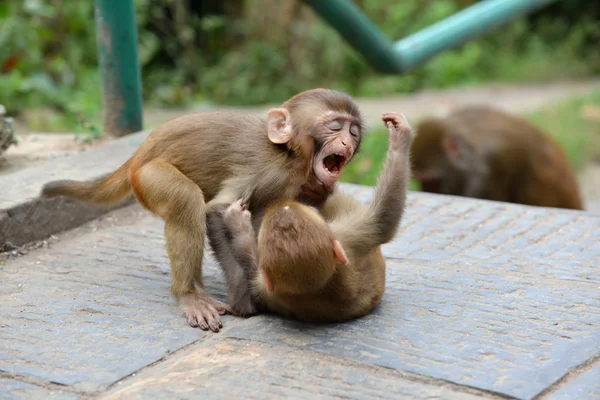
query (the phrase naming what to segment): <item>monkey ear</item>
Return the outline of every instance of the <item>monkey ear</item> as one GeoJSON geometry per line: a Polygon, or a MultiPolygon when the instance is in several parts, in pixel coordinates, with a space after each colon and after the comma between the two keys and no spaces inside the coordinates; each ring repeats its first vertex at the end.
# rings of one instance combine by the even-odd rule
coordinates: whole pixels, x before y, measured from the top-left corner
{"type": "Polygon", "coordinates": [[[267,274],[263,271],[261,271],[261,275],[263,279],[265,285],[268,292],[271,293],[274,291],[274,285],[272,281],[267,274]]]}
{"type": "Polygon", "coordinates": [[[341,263],[345,265],[346,265],[350,262],[349,261],[341,244],[338,240],[334,240],[333,243],[333,249],[335,257],[336,260],[341,263]]]}
{"type": "Polygon", "coordinates": [[[443,148],[448,158],[452,165],[461,170],[468,170],[473,165],[474,151],[471,145],[466,142],[462,137],[454,135],[450,136],[448,135],[443,140],[443,148]]]}
{"type": "Polygon", "coordinates": [[[267,118],[268,132],[268,136],[271,141],[276,144],[284,144],[290,141],[293,133],[291,116],[286,108],[277,108],[269,110],[267,118]]]}

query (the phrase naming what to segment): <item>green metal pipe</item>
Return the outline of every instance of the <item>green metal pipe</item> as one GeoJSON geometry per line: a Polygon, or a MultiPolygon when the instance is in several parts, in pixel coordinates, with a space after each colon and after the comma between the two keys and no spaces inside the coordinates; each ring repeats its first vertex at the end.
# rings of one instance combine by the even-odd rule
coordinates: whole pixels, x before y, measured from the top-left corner
{"type": "Polygon", "coordinates": [[[305,3],[311,7],[330,25],[340,33],[345,40],[367,59],[368,63],[378,70],[389,73],[395,73],[403,70],[403,64],[394,49],[393,44],[351,1],[345,0],[304,0],[305,3]]]}
{"type": "Polygon", "coordinates": [[[101,74],[105,132],[118,136],[123,136],[130,133],[142,130],[143,122],[141,76],[137,45],[137,29],[134,4],[134,0],[95,0],[96,33],[97,37],[99,62],[101,74]]]}
{"type": "Polygon", "coordinates": [[[312,7],[323,19],[340,33],[350,45],[363,55],[374,68],[384,73],[400,73],[420,64],[442,51],[455,47],[496,27],[558,0],[483,0],[440,22],[393,44],[350,0],[304,0],[306,4],[312,7]]]}
{"type": "Polygon", "coordinates": [[[438,53],[448,49],[456,47],[499,26],[526,14],[550,4],[558,0],[485,0],[477,3],[433,25],[394,43],[394,49],[403,61],[403,69],[407,69],[421,64],[438,53]]]}

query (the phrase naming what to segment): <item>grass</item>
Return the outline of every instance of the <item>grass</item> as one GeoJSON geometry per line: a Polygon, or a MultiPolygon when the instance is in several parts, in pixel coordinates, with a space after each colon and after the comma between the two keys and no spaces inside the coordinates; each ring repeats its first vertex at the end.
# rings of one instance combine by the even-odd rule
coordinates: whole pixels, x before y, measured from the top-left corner
{"type": "MultiPolygon", "coordinates": [[[[384,128],[376,128],[366,133],[361,145],[361,150],[349,164],[344,169],[340,180],[344,182],[373,186],[376,184],[379,175],[383,166],[388,146],[388,131],[384,128]]],[[[419,190],[419,184],[415,181],[411,180],[408,190],[419,190]]]]}
{"type": "Polygon", "coordinates": [[[580,169],[592,160],[600,160],[600,91],[595,91],[589,95],[568,100],[551,106],[545,107],[532,113],[526,114],[525,118],[539,127],[553,137],[566,153],[571,163],[576,170],[580,169]]]}
{"type": "MultiPolygon", "coordinates": [[[[592,160],[600,160],[600,91],[596,91],[587,96],[575,98],[523,115],[523,117],[536,125],[556,140],[559,145],[564,149],[574,169],[579,170],[592,160]]],[[[355,159],[345,167],[341,180],[345,182],[367,185],[374,185],[381,170],[387,150],[388,133],[384,128],[378,128],[367,133],[364,138],[360,153],[356,155],[355,159]]],[[[410,190],[418,190],[418,183],[411,181],[410,190]]]]}

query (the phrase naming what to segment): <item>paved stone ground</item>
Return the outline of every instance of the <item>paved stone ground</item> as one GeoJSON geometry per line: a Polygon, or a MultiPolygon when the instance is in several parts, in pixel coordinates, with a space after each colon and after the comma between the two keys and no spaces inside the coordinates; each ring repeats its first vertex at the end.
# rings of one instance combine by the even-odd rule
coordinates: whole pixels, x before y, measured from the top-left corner
{"type": "MultiPolygon", "coordinates": [[[[190,328],[177,310],[169,291],[170,274],[162,234],[162,222],[134,205],[111,213],[74,230],[60,235],[48,245],[0,264],[0,399],[64,398],[141,399],[190,398],[213,399],[239,398],[358,399],[386,398],[503,399],[600,399],[600,215],[423,194],[410,194],[408,210],[397,239],[383,248],[388,261],[386,292],[382,302],[370,316],[343,324],[309,325],[266,315],[245,319],[227,316],[223,331],[215,335],[190,328]]],[[[205,277],[208,290],[222,300],[225,295],[223,279],[211,258],[206,260],[205,277]]],[[[345,186],[366,202],[373,191],[369,188],[345,186]]]]}

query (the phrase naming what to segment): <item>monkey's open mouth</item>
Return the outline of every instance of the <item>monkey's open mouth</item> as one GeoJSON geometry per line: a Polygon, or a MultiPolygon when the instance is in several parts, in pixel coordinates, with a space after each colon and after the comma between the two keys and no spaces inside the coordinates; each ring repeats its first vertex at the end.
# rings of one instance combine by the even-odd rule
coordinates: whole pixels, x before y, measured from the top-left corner
{"type": "Polygon", "coordinates": [[[323,159],[323,166],[331,175],[338,176],[345,163],[346,159],[344,156],[337,154],[331,154],[323,159]]]}

